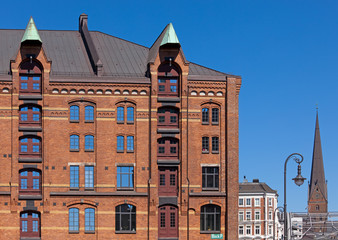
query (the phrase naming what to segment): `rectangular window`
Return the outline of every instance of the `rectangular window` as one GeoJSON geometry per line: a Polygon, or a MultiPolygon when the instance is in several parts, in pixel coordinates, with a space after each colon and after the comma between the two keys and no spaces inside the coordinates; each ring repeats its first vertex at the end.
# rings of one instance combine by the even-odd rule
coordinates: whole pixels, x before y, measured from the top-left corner
{"type": "Polygon", "coordinates": [[[251,198],[247,198],[246,201],[246,206],[251,206],[251,198]]]}
{"type": "Polygon", "coordinates": [[[40,187],[39,179],[33,179],[33,189],[38,190],[40,187]]]}
{"type": "Polygon", "coordinates": [[[27,222],[28,221],[21,221],[22,223],[22,230],[20,231],[24,232],[27,232],[28,231],[27,222]]]}
{"type": "Polygon", "coordinates": [[[73,165],[71,166],[70,167],[70,188],[79,188],[79,166],[73,165]]]}
{"type": "Polygon", "coordinates": [[[132,107],[128,107],[127,110],[127,122],[129,123],[133,123],[134,121],[134,108],[132,107]]]}
{"type": "Polygon", "coordinates": [[[132,136],[127,136],[127,151],[132,152],[134,151],[134,137],[132,136]]]}
{"type": "Polygon", "coordinates": [[[271,235],[272,235],[272,226],[270,224],[268,227],[268,234],[271,235]]]}
{"type": "Polygon", "coordinates": [[[69,232],[78,232],[79,230],[79,209],[77,208],[70,208],[69,211],[69,232]]]}
{"type": "Polygon", "coordinates": [[[85,166],[85,188],[94,188],[94,166],[85,166]]]}
{"type": "Polygon", "coordinates": [[[27,179],[21,179],[21,189],[27,189],[27,179]]]}
{"type": "Polygon", "coordinates": [[[27,83],[21,83],[21,89],[25,90],[29,88],[28,87],[27,83]]]}
{"type": "Polygon", "coordinates": [[[255,211],[255,220],[260,220],[260,212],[259,211],[255,211]]]}
{"type": "Polygon", "coordinates": [[[244,213],[245,212],[241,211],[239,213],[239,221],[244,221],[244,213]]]}
{"type": "Polygon", "coordinates": [[[117,136],[117,151],[122,152],[124,151],[124,136],[117,136]]]}
{"type": "Polygon", "coordinates": [[[202,167],[202,188],[208,189],[211,190],[218,190],[219,184],[219,168],[217,167],[202,167]]]}
{"type": "Polygon", "coordinates": [[[95,230],[95,209],[91,208],[86,208],[85,211],[85,232],[94,232],[95,230]]]}
{"type": "Polygon", "coordinates": [[[248,226],[247,224],[246,229],[246,235],[251,235],[251,226],[248,226]]]}
{"type": "Polygon", "coordinates": [[[244,227],[243,226],[239,226],[239,235],[243,235],[244,233],[244,227]]]}
{"type": "Polygon", "coordinates": [[[86,106],[85,109],[85,121],[93,121],[94,119],[94,107],[92,106],[86,106]]]}
{"type": "Polygon", "coordinates": [[[243,198],[239,198],[239,206],[244,206],[244,199],[243,198]]]}
{"type": "Polygon", "coordinates": [[[118,166],[117,169],[117,187],[120,188],[133,188],[134,172],[134,167],[132,166],[118,166]]]}
{"type": "Polygon", "coordinates": [[[208,124],[209,122],[209,109],[207,108],[203,108],[202,111],[202,124],[208,124]]]}
{"type": "Polygon", "coordinates": [[[202,153],[208,153],[209,151],[209,137],[202,137],[202,153]]]}
{"type": "Polygon", "coordinates": [[[268,199],[269,205],[270,206],[272,206],[272,198],[270,198],[268,199]]]}
{"type": "Polygon", "coordinates": [[[219,138],[217,137],[212,137],[212,152],[214,153],[218,153],[219,151],[219,138]]]}
{"type": "Polygon", "coordinates": [[[40,117],[40,115],[38,114],[33,114],[33,121],[39,121],[40,117]]]}
{"type": "Polygon", "coordinates": [[[260,226],[258,225],[256,226],[255,227],[255,235],[260,235],[260,226]]]}
{"type": "Polygon", "coordinates": [[[269,211],[268,220],[272,220],[272,211],[269,211]]]}
{"type": "Polygon", "coordinates": [[[35,90],[39,90],[40,88],[40,84],[38,83],[33,83],[33,89],[35,90]]]}
{"type": "Polygon", "coordinates": [[[251,211],[247,211],[246,214],[246,220],[251,220],[251,211]]]}
{"type": "Polygon", "coordinates": [[[23,121],[27,121],[28,119],[28,115],[26,114],[21,114],[20,116],[20,120],[23,121]]]}
{"type": "Polygon", "coordinates": [[[118,107],[117,110],[117,122],[124,122],[124,107],[118,107]]]}
{"type": "Polygon", "coordinates": [[[260,199],[259,198],[255,198],[255,206],[260,206],[260,199]]]}
{"type": "Polygon", "coordinates": [[[38,221],[33,221],[32,224],[33,222],[32,227],[33,232],[38,232],[38,221]]]}
{"type": "Polygon", "coordinates": [[[219,109],[217,108],[213,108],[212,111],[212,124],[218,124],[219,120],[219,109]]]}

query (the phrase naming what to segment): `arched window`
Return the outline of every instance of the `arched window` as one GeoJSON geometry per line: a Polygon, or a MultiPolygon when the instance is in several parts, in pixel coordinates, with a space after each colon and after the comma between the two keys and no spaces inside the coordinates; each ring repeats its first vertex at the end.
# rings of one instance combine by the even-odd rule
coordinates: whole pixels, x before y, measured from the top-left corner
{"type": "Polygon", "coordinates": [[[115,227],[117,232],[136,232],[136,207],[132,205],[128,204],[124,204],[116,206],[115,211],[115,227]]]}
{"type": "Polygon", "coordinates": [[[85,211],[85,232],[95,232],[95,209],[93,208],[86,208],[85,211]]]}
{"type": "Polygon", "coordinates": [[[168,107],[162,107],[158,109],[158,126],[161,127],[167,128],[174,127],[178,127],[178,111],[176,108],[168,107]]]}
{"type": "Polygon", "coordinates": [[[164,63],[163,65],[162,63],[158,69],[158,95],[165,96],[178,96],[179,94],[179,70],[173,65],[175,64],[164,63]]]}
{"type": "Polygon", "coordinates": [[[38,106],[30,105],[24,105],[19,108],[20,121],[19,119],[20,126],[21,125],[30,126],[34,126],[42,124],[41,123],[41,111],[39,107],[38,106]]]}
{"type": "Polygon", "coordinates": [[[134,136],[127,136],[127,152],[133,152],[134,150],[134,136]]]}
{"type": "Polygon", "coordinates": [[[40,237],[40,214],[37,212],[21,212],[20,215],[20,237],[23,238],[36,238],[40,237]]]}
{"type": "Polygon", "coordinates": [[[89,151],[93,151],[94,149],[94,136],[90,135],[86,135],[85,138],[85,150],[89,151]]]}
{"type": "Polygon", "coordinates": [[[75,105],[71,105],[73,106],[70,106],[70,121],[77,121],[75,122],[79,121],[79,106],[75,105]]]}
{"type": "Polygon", "coordinates": [[[39,138],[32,136],[25,136],[20,138],[19,148],[20,156],[23,157],[40,157],[41,155],[41,142],[39,138]]]}
{"type": "Polygon", "coordinates": [[[77,135],[71,135],[70,138],[70,150],[73,151],[78,151],[79,149],[79,136],[77,135]]]}
{"type": "Polygon", "coordinates": [[[41,68],[37,62],[33,61],[26,61],[21,64],[19,74],[20,78],[19,82],[20,84],[20,94],[41,94],[41,82],[42,74],[41,68]]]}
{"type": "Polygon", "coordinates": [[[69,232],[71,232],[75,233],[79,232],[79,209],[77,208],[70,208],[69,211],[69,232]]]}
{"type": "Polygon", "coordinates": [[[20,183],[19,194],[22,195],[40,195],[41,193],[41,172],[35,169],[24,169],[19,172],[19,185],[20,183]]]}
{"type": "Polygon", "coordinates": [[[178,139],[174,138],[160,138],[158,141],[158,157],[163,158],[178,158],[178,139]]]}
{"type": "Polygon", "coordinates": [[[90,121],[88,122],[94,121],[94,107],[92,106],[86,106],[85,109],[85,121],[90,121]]]}
{"type": "Polygon", "coordinates": [[[211,120],[212,125],[218,125],[219,123],[219,112],[220,110],[216,104],[212,104],[208,103],[209,104],[204,104],[202,110],[202,124],[209,124],[210,118],[211,120]],[[210,114],[210,110],[211,112],[211,117],[210,114]]]}
{"type": "Polygon", "coordinates": [[[201,232],[219,232],[220,230],[221,211],[221,207],[212,204],[208,204],[201,207],[200,222],[200,228],[201,232]]]}

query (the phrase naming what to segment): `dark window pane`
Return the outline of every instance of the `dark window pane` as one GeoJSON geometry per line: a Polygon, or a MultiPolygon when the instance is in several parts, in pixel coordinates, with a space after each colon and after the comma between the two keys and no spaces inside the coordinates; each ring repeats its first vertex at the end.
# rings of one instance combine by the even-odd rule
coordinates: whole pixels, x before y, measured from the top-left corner
{"type": "Polygon", "coordinates": [[[85,120],[90,121],[94,120],[94,107],[92,106],[86,106],[85,109],[85,120]]]}

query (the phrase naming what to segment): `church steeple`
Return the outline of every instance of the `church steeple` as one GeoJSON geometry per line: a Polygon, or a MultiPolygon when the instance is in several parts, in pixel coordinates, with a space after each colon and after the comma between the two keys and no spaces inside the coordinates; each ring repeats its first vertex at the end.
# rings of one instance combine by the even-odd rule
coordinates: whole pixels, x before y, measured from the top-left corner
{"type": "Polygon", "coordinates": [[[328,203],[327,194],[327,186],[325,178],[324,166],[323,161],[320,133],[318,116],[318,112],[317,110],[316,119],[315,132],[313,152],[312,165],[311,175],[309,187],[308,206],[308,212],[316,213],[314,212],[320,213],[327,212],[327,201],[328,203]]]}

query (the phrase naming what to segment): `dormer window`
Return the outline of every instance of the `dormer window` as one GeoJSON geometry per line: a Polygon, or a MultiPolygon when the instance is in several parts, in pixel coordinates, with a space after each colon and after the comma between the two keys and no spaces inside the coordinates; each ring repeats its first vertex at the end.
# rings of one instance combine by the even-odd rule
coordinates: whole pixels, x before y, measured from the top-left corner
{"type": "Polygon", "coordinates": [[[19,76],[20,94],[41,94],[41,83],[42,73],[41,68],[37,62],[33,61],[27,61],[23,63],[22,63],[19,76]]]}

